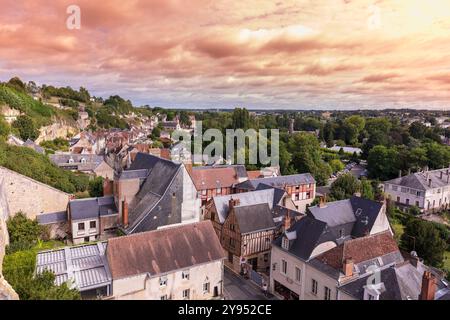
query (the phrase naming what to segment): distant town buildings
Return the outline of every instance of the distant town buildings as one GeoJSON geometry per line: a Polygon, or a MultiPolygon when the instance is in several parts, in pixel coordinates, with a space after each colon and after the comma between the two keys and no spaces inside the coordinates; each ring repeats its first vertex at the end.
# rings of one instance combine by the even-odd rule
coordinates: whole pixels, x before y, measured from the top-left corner
{"type": "Polygon", "coordinates": [[[426,169],[424,170],[384,182],[384,191],[388,198],[396,203],[400,207],[416,206],[425,212],[438,211],[448,208],[450,203],[450,168],[443,168],[445,169],[431,170],[426,169]]]}

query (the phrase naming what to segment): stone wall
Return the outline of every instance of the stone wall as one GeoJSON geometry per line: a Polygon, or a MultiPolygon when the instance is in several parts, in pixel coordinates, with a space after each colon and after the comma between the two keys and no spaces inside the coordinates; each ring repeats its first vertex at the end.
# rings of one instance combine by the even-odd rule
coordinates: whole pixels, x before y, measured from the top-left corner
{"type": "Polygon", "coordinates": [[[16,172],[0,166],[0,185],[3,185],[10,214],[14,214],[20,211],[24,212],[29,218],[34,219],[38,214],[64,211],[66,211],[70,195],[54,188],[22,175],[16,172]]]}
{"type": "Polygon", "coordinates": [[[6,221],[9,215],[8,205],[6,201],[6,197],[1,185],[0,186],[0,300],[17,300],[18,296],[11,286],[7,283],[2,274],[2,268],[3,260],[5,253],[5,246],[9,243],[9,239],[7,230],[6,225],[6,221]]]}

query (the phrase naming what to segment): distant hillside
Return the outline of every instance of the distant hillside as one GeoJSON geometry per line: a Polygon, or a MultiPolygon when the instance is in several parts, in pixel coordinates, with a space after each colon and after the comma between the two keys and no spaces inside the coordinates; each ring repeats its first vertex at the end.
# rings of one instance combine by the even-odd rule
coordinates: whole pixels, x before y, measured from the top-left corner
{"type": "Polygon", "coordinates": [[[37,127],[50,124],[52,117],[56,115],[56,113],[53,107],[44,104],[39,101],[35,100],[28,94],[10,86],[8,84],[2,83],[0,86],[0,105],[7,105],[12,108],[20,111],[29,116],[34,120],[37,127]]]}

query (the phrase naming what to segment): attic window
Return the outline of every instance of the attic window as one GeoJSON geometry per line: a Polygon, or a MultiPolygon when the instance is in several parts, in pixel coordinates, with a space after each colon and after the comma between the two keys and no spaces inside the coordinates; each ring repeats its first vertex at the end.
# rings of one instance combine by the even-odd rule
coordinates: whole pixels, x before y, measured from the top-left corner
{"type": "Polygon", "coordinates": [[[70,163],[74,163],[74,161],[71,157],[68,162],[70,163]]]}
{"type": "Polygon", "coordinates": [[[81,158],[81,163],[86,163],[86,159],[85,158],[81,158]]]}
{"type": "Polygon", "coordinates": [[[289,248],[289,241],[287,237],[283,237],[282,242],[282,248],[288,250],[289,248]]]}

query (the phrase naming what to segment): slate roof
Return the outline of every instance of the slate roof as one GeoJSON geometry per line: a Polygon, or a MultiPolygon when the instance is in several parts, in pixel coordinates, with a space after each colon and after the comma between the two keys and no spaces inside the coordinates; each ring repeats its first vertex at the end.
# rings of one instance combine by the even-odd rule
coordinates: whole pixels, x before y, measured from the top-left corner
{"type": "Polygon", "coordinates": [[[275,189],[271,188],[271,189],[260,190],[256,191],[240,193],[229,195],[219,196],[213,197],[213,201],[216,208],[220,223],[224,222],[228,215],[229,209],[229,199],[239,199],[240,203],[239,206],[245,206],[264,203],[269,205],[269,208],[272,209],[275,201],[277,199],[275,189]]]}
{"type": "Polygon", "coordinates": [[[59,211],[61,212],[46,213],[37,215],[36,218],[39,224],[43,225],[56,223],[63,222],[67,221],[67,211],[59,211]]]}
{"type": "Polygon", "coordinates": [[[116,208],[113,196],[108,196],[104,197],[96,198],[78,199],[69,201],[70,216],[73,221],[82,220],[98,218],[101,214],[102,215],[114,214],[118,212],[117,208],[116,208]]]}
{"type": "Polygon", "coordinates": [[[448,169],[441,169],[429,171],[412,173],[412,174],[398,178],[390,180],[385,182],[385,184],[392,184],[406,187],[419,190],[425,191],[429,189],[442,187],[445,186],[450,185],[447,181],[447,173],[448,169]],[[430,187],[428,181],[426,177],[432,181],[430,187]],[[439,177],[442,171],[442,179],[439,177]]]}
{"type": "Polygon", "coordinates": [[[236,184],[235,187],[239,189],[251,190],[255,190],[261,182],[262,183],[274,187],[282,188],[286,185],[291,186],[291,185],[314,184],[316,183],[314,177],[309,173],[303,173],[305,174],[300,174],[272,177],[264,178],[249,180],[236,184]]]}
{"type": "Polygon", "coordinates": [[[348,199],[326,203],[324,207],[317,206],[309,207],[308,212],[317,219],[326,222],[330,228],[344,228],[346,236],[360,237],[369,233],[382,209],[383,205],[382,203],[366,199],[359,197],[353,196],[349,199],[348,199]]]}
{"type": "Polygon", "coordinates": [[[260,203],[262,204],[257,204],[245,206],[238,206],[234,208],[234,211],[241,234],[244,234],[263,230],[267,230],[274,229],[275,225],[272,216],[271,209],[267,203],[260,203]]]}
{"type": "Polygon", "coordinates": [[[117,279],[147,273],[151,276],[162,275],[173,271],[219,260],[224,259],[225,255],[218,238],[210,221],[203,221],[201,222],[134,234],[132,235],[114,238],[108,240],[107,255],[112,276],[113,279],[117,279]]]}
{"type": "Polygon", "coordinates": [[[92,154],[77,154],[71,153],[73,154],[53,154],[49,156],[50,160],[57,165],[62,168],[67,167],[71,167],[76,166],[78,170],[83,171],[90,171],[94,170],[104,161],[103,156],[92,154]],[[82,163],[82,159],[85,159],[86,163],[82,163]],[[71,158],[73,161],[72,163],[68,163],[71,158]]]}
{"type": "MultiPolygon", "coordinates": [[[[158,204],[167,190],[171,185],[175,176],[177,175],[182,165],[177,163],[148,154],[141,153],[137,153],[135,160],[131,165],[129,169],[122,172],[122,175],[128,176],[130,172],[138,170],[140,171],[147,170],[148,174],[139,191],[136,195],[129,207],[129,227],[124,231],[129,232],[133,232],[137,226],[153,212],[153,217],[161,213],[156,210],[158,204]]],[[[142,171],[139,175],[143,175],[142,171]]]]}
{"type": "MultiPolygon", "coordinates": [[[[421,263],[418,263],[417,268],[408,261],[407,262],[396,264],[383,268],[380,272],[380,280],[383,284],[385,289],[380,295],[379,300],[417,300],[421,291],[423,273],[430,270],[429,268],[421,263]]],[[[356,280],[342,286],[338,289],[361,301],[364,297],[364,288],[367,284],[368,277],[372,275],[368,274],[361,277],[356,280]]],[[[449,292],[448,287],[442,280],[440,276],[435,274],[437,282],[436,295],[436,300],[446,296],[445,295],[449,292]]]]}
{"type": "MultiPolygon", "coordinates": [[[[334,238],[327,228],[326,223],[315,219],[309,216],[305,216],[294,223],[288,231],[288,233],[295,232],[296,234],[295,240],[291,241],[288,251],[295,256],[305,261],[309,260],[313,251],[320,243],[334,240],[334,238]]],[[[282,236],[276,239],[273,244],[281,248],[282,248],[282,236]]]]}

